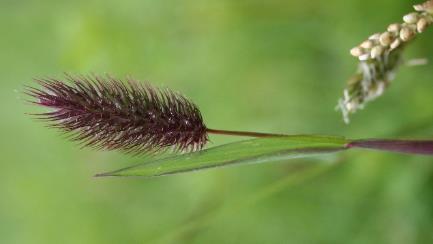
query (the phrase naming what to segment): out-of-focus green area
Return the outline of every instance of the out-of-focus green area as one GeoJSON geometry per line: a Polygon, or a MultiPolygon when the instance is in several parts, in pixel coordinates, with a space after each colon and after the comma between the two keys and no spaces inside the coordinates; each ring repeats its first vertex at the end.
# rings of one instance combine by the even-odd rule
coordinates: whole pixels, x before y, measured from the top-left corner
{"type": "MultiPolygon", "coordinates": [[[[433,158],[392,154],[357,150],[323,158],[305,159],[289,164],[281,163],[233,167],[152,179],[130,178],[92,178],[93,174],[142,162],[146,160],[113,152],[97,152],[80,148],[24,113],[39,111],[23,101],[27,98],[21,94],[24,85],[32,85],[32,77],[61,76],[62,72],[79,73],[109,73],[119,77],[128,76],[180,90],[198,104],[209,127],[282,133],[314,133],[342,135],[355,138],[382,137],[431,137],[433,130],[433,107],[432,64],[420,67],[403,67],[394,83],[384,96],[353,117],[351,125],[344,125],[340,115],[334,108],[347,79],[356,69],[356,60],[350,56],[348,50],[375,32],[383,31],[389,23],[398,22],[416,1],[373,0],[285,1],[210,0],[206,1],[156,1],[144,0],[122,1],[24,1],[2,0],[0,4],[0,136],[0,243],[429,243],[433,242],[433,158]]],[[[433,57],[433,30],[428,30],[407,51],[406,58],[433,57]]],[[[213,146],[232,140],[224,137],[212,137],[213,146]]]]}

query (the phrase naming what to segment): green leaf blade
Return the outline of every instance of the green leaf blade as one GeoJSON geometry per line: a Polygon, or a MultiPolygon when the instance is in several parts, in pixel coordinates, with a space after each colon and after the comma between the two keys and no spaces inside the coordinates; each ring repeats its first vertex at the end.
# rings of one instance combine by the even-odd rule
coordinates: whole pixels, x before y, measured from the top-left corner
{"type": "Polygon", "coordinates": [[[95,175],[98,176],[137,176],[152,177],[194,171],[211,168],[237,164],[247,164],[269,162],[279,161],[288,159],[311,156],[321,154],[336,152],[347,149],[347,145],[349,141],[341,137],[302,135],[288,136],[255,139],[242,141],[223,145],[208,149],[196,152],[174,156],[140,164],[130,167],[111,172],[95,175]]]}

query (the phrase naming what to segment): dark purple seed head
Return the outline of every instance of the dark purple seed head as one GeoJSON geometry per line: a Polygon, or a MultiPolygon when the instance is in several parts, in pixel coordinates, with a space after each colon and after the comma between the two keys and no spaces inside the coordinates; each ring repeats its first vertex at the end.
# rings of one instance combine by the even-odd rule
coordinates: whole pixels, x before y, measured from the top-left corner
{"type": "Polygon", "coordinates": [[[198,107],[180,94],[167,89],[156,88],[147,83],[143,83],[130,79],[124,82],[109,76],[76,76],[66,75],[66,81],[51,78],[35,80],[42,88],[27,88],[26,93],[37,100],[33,103],[52,109],[52,111],[35,115],[39,118],[49,122],[51,127],[57,128],[69,134],[74,141],[79,141],[85,146],[108,150],[119,150],[129,153],[150,153],[171,147],[178,151],[191,151],[200,149],[208,142],[207,130],[198,107]]]}

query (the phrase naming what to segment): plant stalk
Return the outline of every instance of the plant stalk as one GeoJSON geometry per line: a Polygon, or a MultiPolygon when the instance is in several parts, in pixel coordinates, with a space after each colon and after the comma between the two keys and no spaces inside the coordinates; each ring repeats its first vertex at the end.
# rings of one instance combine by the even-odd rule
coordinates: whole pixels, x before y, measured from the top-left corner
{"type": "Polygon", "coordinates": [[[207,129],[207,132],[211,134],[226,135],[234,136],[253,137],[261,138],[272,137],[277,137],[286,136],[282,134],[263,133],[255,132],[237,131],[221,130],[211,129],[207,129]]]}

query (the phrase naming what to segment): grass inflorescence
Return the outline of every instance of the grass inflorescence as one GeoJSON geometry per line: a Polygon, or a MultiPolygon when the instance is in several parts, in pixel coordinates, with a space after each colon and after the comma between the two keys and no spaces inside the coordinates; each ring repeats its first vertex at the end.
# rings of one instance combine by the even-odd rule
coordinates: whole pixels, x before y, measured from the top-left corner
{"type": "Polygon", "coordinates": [[[359,45],[350,50],[351,55],[359,59],[358,70],[355,75],[350,78],[344,91],[343,96],[339,101],[338,108],[342,111],[345,122],[349,124],[349,115],[354,113],[365,106],[368,102],[373,100],[382,95],[395,77],[395,73],[402,62],[402,52],[407,45],[418,35],[426,30],[433,22],[433,0],[430,0],[422,4],[414,6],[415,11],[404,16],[402,23],[394,23],[388,26],[385,32],[373,34],[366,40],[359,45]]]}
{"type": "Polygon", "coordinates": [[[80,141],[85,146],[109,150],[119,149],[129,153],[154,152],[169,147],[180,151],[201,149],[208,139],[205,126],[200,112],[196,105],[180,94],[171,90],[156,88],[147,83],[141,83],[130,78],[124,82],[110,76],[75,76],[67,75],[65,80],[51,78],[45,79],[37,79],[36,81],[42,88],[28,88],[26,92],[37,100],[33,103],[52,109],[52,111],[35,115],[41,119],[49,122],[51,127],[57,128],[69,134],[74,141],[80,141]]]}

